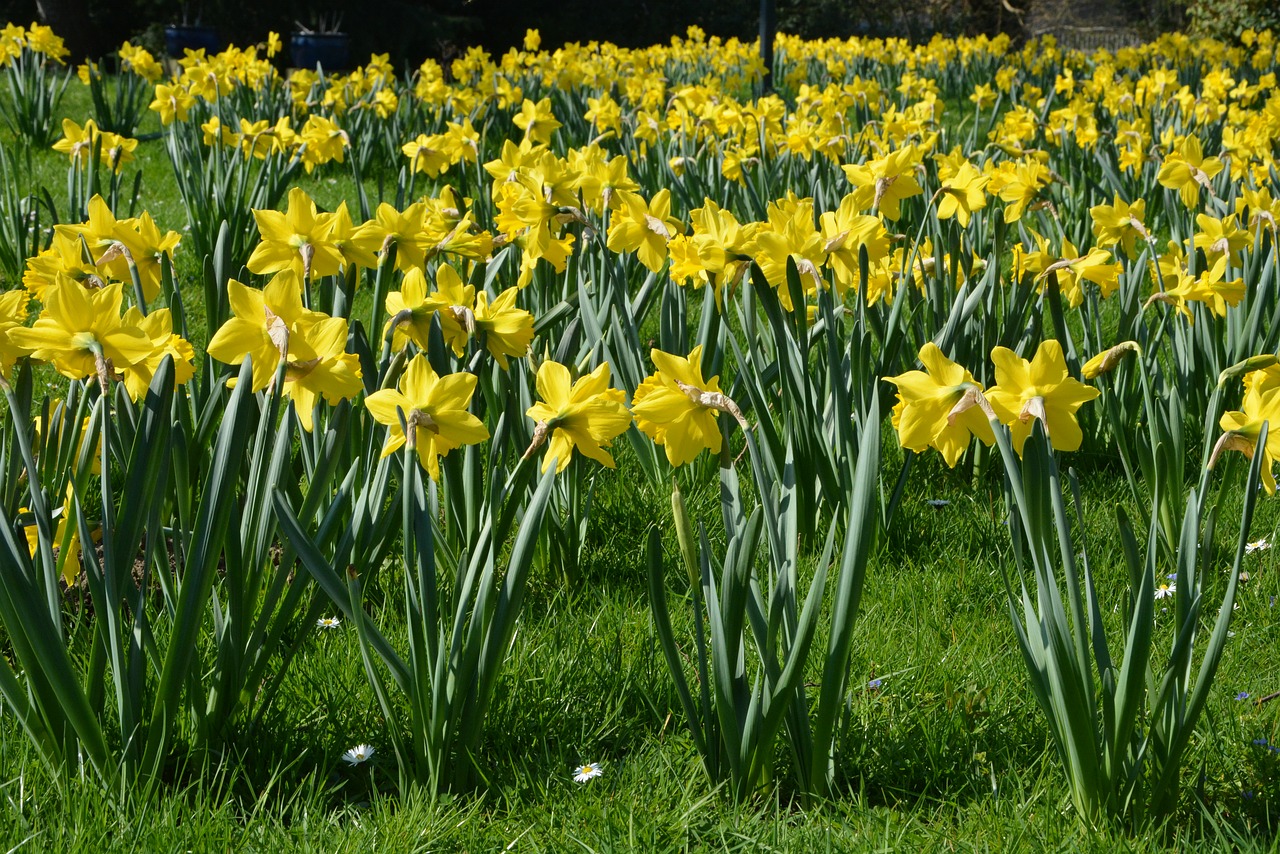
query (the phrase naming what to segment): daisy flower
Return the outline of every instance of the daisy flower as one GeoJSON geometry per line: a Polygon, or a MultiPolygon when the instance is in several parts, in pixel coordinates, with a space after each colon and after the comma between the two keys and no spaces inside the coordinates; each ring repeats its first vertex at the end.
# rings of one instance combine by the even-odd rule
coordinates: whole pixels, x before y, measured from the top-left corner
{"type": "Polygon", "coordinates": [[[573,779],[575,782],[584,783],[602,775],[603,771],[600,763],[586,763],[576,768],[573,779]]]}
{"type": "Polygon", "coordinates": [[[331,617],[327,616],[317,619],[316,624],[318,628],[330,630],[339,628],[341,624],[340,618],[335,616],[331,617]]]}
{"type": "Polygon", "coordinates": [[[344,761],[353,766],[362,764],[371,759],[375,752],[374,746],[366,744],[361,744],[346,751],[341,757],[344,761]]]}
{"type": "Polygon", "coordinates": [[[1269,549],[1271,545],[1265,537],[1246,544],[1245,551],[1247,555],[1256,551],[1269,549]]]}
{"type": "Polygon", "coordinates": [[[1157,599],[1162,599],[1173,596],[1176,591],[1176,584],[1164,583],[1159,585],[1154,592],[1154,597],[1157,599]]]}

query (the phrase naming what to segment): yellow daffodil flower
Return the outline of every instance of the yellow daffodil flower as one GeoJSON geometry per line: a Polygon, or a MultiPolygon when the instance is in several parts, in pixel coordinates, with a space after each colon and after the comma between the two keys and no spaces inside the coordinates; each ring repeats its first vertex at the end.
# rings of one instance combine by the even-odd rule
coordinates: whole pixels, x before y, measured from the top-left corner
{"type": "Polygon", "coordinates": [[[123,371],[123,378],[128,392],[134,400],[140,400],[145,396],[154,375],[166,355],[172,356],[175,373],[175,385],[182,385],[194,376],[194,349],[190,343],[173,332],[171,314],[169,308],[157,309],[144,316],[137,307],[131,307],[124,313],[123,324],[139,328],[153,344],[152,352],[123,371]]]}
{"type": "Polygon", "coordinates": [[[983,208],[986,204],[985,188],[989,179],[983,176],[973,164],[966,161],[959,168],[953,176],[944,181],[940,189],[941,195],[937,210],[937,217],[941,220],[955,216],[962,227],[967,227],[973,211],[983,208]]]}
{"type": "Polygon", "coordinates": [[[475,288],[470,285],[464,285],[455,269],[447,265],[441,265],[437,271],[437,291],[428,295],[425,273],[416,268],[406,273],[399,291],[388,293],[384,305],[391,318],[387,325],[394,327],[392,348],[399,351],[410,341],[424,351],[427,347],[433,317],[438,316],[445,341],[457,356],[461,356],[474,324],[475,288]]]}
{"type": "Polygon", "coordinates": [[[246,356],[252,357],[253,391],[260,391],[270,384],[280,360],[288,356],[294,332],[305,330],[322,319],[323,314],[305,309],[302,304],[300,279],[292,270],[283,270],[274,277],[263,290],[247,287],[235,280],[228,281],[228,299],[233,315],[217,331],[207,346],[207,353],[218,361],[232,365],[240,365],[246,356]]]}
{"type": "Polygon", "coordinates": [[[615,252],[636,252],[637,257],[646,268],[656,273],[662,270],[668,260],[667,245],[672,237],[683,232],[682,222],[670,216],[670,191],[664,188],[656,193],[648,203],[637,193],[621,192],[616,195],[620,205],[610,221],[607,240],[608,250],[615,252]]]}
{"type": "Polygon", "coordinates": [[[419,202],[412,204],[402,212],[387,202],[379,204],[375,212],[375,217],[357,228],[352,239],[364,249],[381,254],[392,244],[396,246],[395,268],[404,271],[424,266],[426,246],[424,235],[425,204],[419,202]]]}
{"type": "Polygon", "coordinates": [[[635,392],[632,407],[637,427],[664,448],[671,465],[678,466],[691,462],[705,448],[717,455],[721,450],[722,438],[716,417],[721,412],[729,412],[745,427],[745,420],[735,404],[720,389],[718,376],[704,381],[701,366],[702,347],[697,345],[687,357],[681,357],[655,349],[651,349],[651,356],[657,371],[645,379],[635,392]]]}
{"type": "Polygon", "coordinates": [[[289,191],[287,211],[283,212],[268,210],[252,210],[262,238],[247,262],[248,270],[257,274],[275,273],[287,269],[294,269],[300,277],[323,277],[338,273],[344,258],[329,239],[331,215],[319,213],[315,203],[302,188],[294,187],[289,191]]]}
{"type": "Polygon", "coordinates": [[[345,318],[324,316],[311,326],[296,326],[289,336],[289,348],[282,393],[292,401],[301,426],[308,432],[312,431],[315,406],[321,397],[331,405],[353,397],[363,389],[361,367],[357,356],[345,352],[348,335],[348,325],[345,318]]]}
{"type": "Polygon", "coordinates": [[[1109,205],[1102,204],[1092,207],[1089,212],[1092,220],[1092,228],[1097,246],[1103,248],[1120,244],[1129,258],[1135,258],[1135,242],[1140,237],[1145,241],[1150,240],[1151,236],[1144,225],[1145,203],[1144,199],[1138,199],[1132,204],[1128,204],[1116,194],[1113,204],[1109,205]]]}
{"type": "Polygon", "coordinates": [[[848,194],[842,200],[837,210],[833,212],[824,212],[820,217],[820,228],[827,265],[831,268],[838,296],[842,299],[849,288],[857,287],[859,279],[859,256],[861,248],[866,247],[869,266],[881,263],[889,254],[889,236],[881,220],[875,216],[856,213],[858,209],[853,194],[848,194]]]}
{"type": "Polygon", "coordinates": [[[12,341],[11,334],[14,330],[23,329],[28,312],[30,297],[26,291],[19,289],[0,294],[0,382],[7,381],[10,370],[19,358],[32,354],[29,348],[19,346],[12,341]]]}
{"type": "Polygon", "coordinates": [[[523,101],[520,112],[514,117],[514,124],[524,132],[525,139],[537,144],[549,144],[553,132],[562,126],[552,113],[550,97],[542,99],[536,103],[527,99],[523,101]]]}
{"type": "Polygon", "coordinates": [[[897,431],[902,447],[919,453],[930,447],[936,448],[950,467],[954,467],[974,436],[990,446],[995,440],[989,420],[977,403],[977,397],[983,390],[969,371],[947,358],[936,344],[928,342],[919,350],[919,359],[926,371],[910,371],[895,377],[885,378],[898,388],[898,401],[892,412],[892,424],[897,431]]]}
{"type": "Polygon", "coordinates": [[[57,371],[74,380],[96,375],[104,383],[112,377],[112,370],[124,370],[149,356],[154,348],[152,340],[138,327],[126,324],[121,316],[122,286],[119,282],[95,289],[87,289],[74,281],[63,279],[45,289],[43,312],[31,328],[14,328],[8,333],[11,345],[29,350],[34,358],[52,363],[57,371]]]}
{"type": "Polygon", "coordinates": [[[894,222],[900,218],[900,205],[903,200],[923,193],[913,173],[921,160],[921,152],[914,146],[908,146],[862,164],[849,164],[841,166],[848,179],[856,188],[855,197],[859,210],[872,209],[894,222]]]}
{"type": "Polygon", "coordinates": [[[1211,179],[1223,170],[1224,165],[1219,158],[1203,156],[1200,140],[1194,135],[1189,135],[1178,148],[1165,159],[1157,176],[1157,182],[1162,186],[1178,191],[1183,204],[1189,208],[1198,207],[1201,187],[1212,194],[1211,179]]]}
{"type": "Polygon", "coordinates": [[[1032,361],[1027,361],[1005,347],[995,347],[991,356],[995,369],[995,386],[986,391],[986,396],[999,419],[1010,428],[1015,449],[1021,453],[1034,419],[1040,418],[1054,450],[1073,451],[1080,447],[1084,437],[1074,415],[1081,405],[1099,396],[1099,392],[1069,376],[1061,345],[1058,341],[1050,339],[1041,343],[1032,361]]]}
{"type": "Polygon", "coordinates": [[[436,177],[451,166],[450,157],[445,149],[446,139],[442,134],[429,135],[420,133],[414,140],[404,144],[401,148],[402,153],[409,158],[412,171],[424,174],[432,178],[436,177]]]}
{"type": "Polygon", "coordinates": [[[476,330],[483,333],[486,348],[504,370],[508,368],[508,357],[518,358],[526,355],[534,335],[534,318],[531,313],[515,305],[519,290],[516,286],[502,292],[490,304],[487,292],[477,291],[474,309],[474,322],[476,330]]]}
{"type": "Polygon", "coordinates": [[[477,382],[477,376],[463,372],[440,377],[435,373],[424,355],[418,354],[408,364],[396,390],[384,389],[367,396],[365,406],[377,422],[389,426],[388,435],[381,452],[384,457],[404,446],[407,440],[402,418],[407,426],[412,427],[413,445],[421,464],[433,480],[439,480],[439,457],[458,447],[481,442],[489,437],[489,432],[482,422],[468,410],[477,382]]]}
{"type": "Polygon", "coordinates": [[[537,373],[536,386],[541,400],[527,410],[527,415],[536,422],[534,441],[526,455],[533,453],[545,443],[546,447],[542,469],[545,473],[554,458],[557,462],[557,474],[568,466],[574,449],[610,468],[615,467],[614,460],[605,448],[614,438],[627,430],[632,419],[626,407],[624,392],[609,387],[609,366],[604,362],[591,373],[572,382],[568,367],[548,359],[542,363],[537,373]]]}
{"type": "Polygon", "coordinates": [[[1262,449],[1261,480],[1269,496],[1276,493],[1276,482],[1273,469],[1275,460],[1280,457],[1280,392],[1274,386],[1261,382],[1250,383],[1246,377],[1246,392],[1240,410],[1225,412],[1220,419],[1220,427],[1225,431],[1216,444],[1210,457],[1209,468],[1213,467],[1222,452],[1228,450],[1241,451],[1251,460],[1258,450],[1257,445],[1263,423],[1268,423],[1268,439],[1262,449]]]}

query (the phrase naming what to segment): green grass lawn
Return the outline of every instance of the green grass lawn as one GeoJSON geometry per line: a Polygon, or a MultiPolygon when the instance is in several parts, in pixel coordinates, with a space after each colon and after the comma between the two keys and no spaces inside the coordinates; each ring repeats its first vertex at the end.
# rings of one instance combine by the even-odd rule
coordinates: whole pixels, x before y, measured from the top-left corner
{"type": "MultiPolygon", "coordinates": [[[[38,850],[369,850],[543,850],[708,850],[763,851],[1091,849],[1178,850],[1201,845],[1271,847],[1280,781],[1280,756],[1252,741],[1280,742],[1280,706],[1250,701],[1276,689],[1274,660],[1280,616],[1273,599],[1280,591],[1274,551],[1255,552],[1213,698],[1185,765],[1183,805],[1169,834],[1134,838],[1082,831],[1028,686],[1005,608],[1000,566],[1011,559],[1005,530],[986,491],[957,482],[938,464],[914,469],[903,508],[871,567],[856,636],[844,746],[846,793],[816,808],[802,809],[784,795],[736,807],[708,784],[683,725],[650,622],[639,549],[647,519],[667,527],[666,499],[611,471],[600,474],[599,503],[581,582],[570,586],[551,569],[536,576],[491,715],[481,766],[488,778],[485,794],[439,801],[395,795],[394,764],[350,627],[316,630],[291,670],[280,701],[259,730],[243,734],[228,755],[175,758],[172,784],[153,805],[115,807],[90,783],[57,790],[11,718],[0,719],[0,778],[8,808],[0,812],[0,838],[38,850]],[[367,742],[379,751],[370,763],[352,768],[339,760],[343,750],[367,742]],[[604,762],[604,775],[585,784],[572,783],[571,768],[587,760],[604,762]],[[935,510],[925,498],[951,500],[935,510]]],[[[1109,503],[1122,485],[1103,473],[1086,473],[1086,509],[1094,555],[1114,555],[1109,503]]],[[[687,584],[669,559],[676,629],[688,628],[687,584]]],[[[1102,599],[1114,601],[1126,580],[1112,559],[1098,569],[1102,599]]],[[[1278,519],[1274,504],[1263,503],[1256,533],[1273,532],[1278,519]]]]}
{"type": "MultiPolygon", "coordinates": [[[[479,766],[487,777],[483,794],[432,800],[422,793],[398,796],[388,730],[367,683],[352,627],[313,629],[271,714],[223,755],[173,757],[171,781],[149,805],[107,797],[91,782],[60,784],[42,767],[12,715],[0,714],[0,841],[7,850],[60,851],[350,850],[515,851],[1185,850],[1191,848],[1275,849],[1280,821],[1280,752],[1280,702],[1254,702],[1279,689],[1280,548],[1251,554],[1230,641],[1207,711],[1185,761],[1181,807],[1169,829],[1135,837],[1082,829],[1029,686],[1007,611],[1002,570],[1013,566],[998,480],[967,483],[931,455],[912,468],[901,510],[872,560],[855,637],[839,797],[809,809],[788,798],[784,779],[777,796],[737,806],[708,783],[684,724],[650,619],[642,550],[650,523],[663,529],[676,633],[690,638],[690,609],[671,526],[669,495],[642,484],[625,442],[617,442],[619,471],[600,471],[581,577],[569,580],[556,567],[539,567],[498,689],[479,766]],[[341,760],[342,751],[363,742],[378,750],[372,761],[352,768],[341,760]],[[583,785],[571,781],[574,765],[602,761],[604,775],[583,785]]],[[[1126,585],[1112,508],[1129,494],[1118,474],[1064,456],[1080,466],[1089,543],[1102,599],[1118,612],[1126,585]]],[[[162,139],[142,142],[134,165],[144,174],[141,201],[162,228],[180,230],[186,219],[162,139]]],[[[352,199],[351,177],[339,167],[300,182],[323,208],[352,199]]],[[[37,150],[29,178],[57,198],[65,195],[65,157],[37,150]]],[[[404,629],[398,578],[385,572],[382,622],[404,629]]],[[[706,479],[688,498],[694,514],[711,524],[717,514],[715,487],[706,479]]],[[[1280,503],[1262,500],[1251,537],[1273,537],[1280,524],[1280,503]]],[[[890,489],[900,461],[895,437],[887,431],[884,477],[890,489]]],[[[89,103],[76,86],[62,105],[69,116],[83,119],[89,103]]],[[[1225,574],[1206,585],[1210,614],[1225,585],[1225,574]]],[[[1234,536],[1235,504],[1224,510],[1221,537],[1234,536]]],[[[181,280],[196,276],[196,260],[178,255],[181,280]]]]}

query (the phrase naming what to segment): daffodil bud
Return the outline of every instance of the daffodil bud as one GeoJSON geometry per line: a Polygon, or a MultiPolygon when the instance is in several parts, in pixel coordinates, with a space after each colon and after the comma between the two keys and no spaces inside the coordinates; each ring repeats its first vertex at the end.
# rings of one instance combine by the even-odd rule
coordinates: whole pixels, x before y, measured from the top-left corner
{"type": "Polygon", "coordinates": [[[1279,360],[1275,354],[1262,354],[1250,357],[1222,371],[1218,380],[1218,385],[1223,386],[1231,380],[1257,370],[1262,370],[1277,364],[1279,360]]]}
{"type": "Polygon", "coordinates": [[[1125,356],[1131,353],[1140,354],[1141,350],[1138,344],[1133,341],[1125,341],[1106,350],[1089,359],[1081,368],[1082,376],[1086,379],[1093,379],[1102,374],[1111,372],[1125,356]]]}
{"type": "Polygon", "coordinates": [[[671,499],[677,538],[683,561],[688,575],[691,588],[696,588],[698,584],[698,560],[696,543],[683,498],[676,481],[672,479],[672,495],[671,499]]]}

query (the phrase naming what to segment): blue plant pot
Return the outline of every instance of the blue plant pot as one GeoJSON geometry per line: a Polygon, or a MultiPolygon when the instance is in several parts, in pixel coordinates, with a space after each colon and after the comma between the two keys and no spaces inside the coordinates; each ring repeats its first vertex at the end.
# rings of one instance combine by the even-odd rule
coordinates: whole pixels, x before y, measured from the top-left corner
{"type": "Polygon", "coordinates": [[[327,72],[346,69],[349,63],[350,49],[350,36],[344,33],[294,33],[291,38],[291,57],[293,66],[297,68],[314,69],[318,66],[327,72]]]}
{"type": "Polygon", "coordinates": [[[167,26],[164,31],[166,52],[172,57],[181,58],[184,54],[185,49],[197,50],[202,48],[212,54],[220,49],[221,43],[215,28],[210,26],[167,26]]]}

